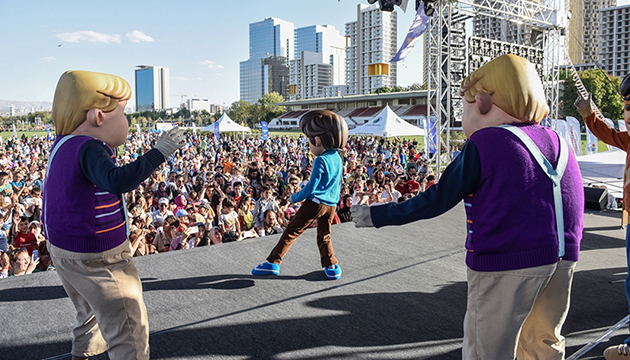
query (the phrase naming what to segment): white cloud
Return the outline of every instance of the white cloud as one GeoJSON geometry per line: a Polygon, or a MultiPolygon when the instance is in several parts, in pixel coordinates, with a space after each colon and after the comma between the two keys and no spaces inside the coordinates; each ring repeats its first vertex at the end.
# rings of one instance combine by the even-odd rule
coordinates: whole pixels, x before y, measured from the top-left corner
{"type": "Polygon", "coordinates": [[[207,67],[211,69],[220,69],[224,68],[224,66],[219,64],[217,64],[213,61],[209,60],[205,60],[199,63],[199,64],[207,67]]]}
{"type": "Polygon", "coordinates": [[[185,82],[183,81],[201,81],[203,80],[201,77],[189,78],[178,76],[174,77],[172,77],[173,80],[185,82]]]}
{"type": "Polygon", "coordinates": [[[45,56],[47,57],[42,57],[41,60],[45,60],[43,61],[50,62],[58,60],[54,57],[52,56],[45,56]]]}
{"type": "Polygon", "coordinates": [[[70,33],[61,33],[56,36],[65,42],[74,43],[81,41],[95,42],[104,43],[121,43],[121,36],[117,34],[103,34],[88,30],[79,31],[70,33]]]}
{"type": "Polygon", "coordinates": [[[153,42],[154,40],[152,37],[139,30],[133,30],[133,31],[126,34],[126,37],[132,42],[138,43],[139,42],[153,42]]]}

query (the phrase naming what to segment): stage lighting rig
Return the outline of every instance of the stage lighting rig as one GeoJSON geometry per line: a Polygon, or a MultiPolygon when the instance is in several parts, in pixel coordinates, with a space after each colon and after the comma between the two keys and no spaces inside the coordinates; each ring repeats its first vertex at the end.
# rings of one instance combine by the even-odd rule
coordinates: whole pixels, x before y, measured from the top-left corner
{"type": "Polygon", "coordinates": [[[404,9],[405,9],[407,4],[408,0],[368,0],[366,1],[370,4],[374,4],[378,1],[381,11],[388,11],[390,12],[394,10],[394,6],[398,6],[404,9]]]}

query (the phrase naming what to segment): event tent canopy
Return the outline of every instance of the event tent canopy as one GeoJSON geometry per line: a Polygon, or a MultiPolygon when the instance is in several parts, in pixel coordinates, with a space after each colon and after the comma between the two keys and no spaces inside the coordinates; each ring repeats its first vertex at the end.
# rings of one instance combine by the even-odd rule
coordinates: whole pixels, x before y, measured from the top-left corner
{"type": "Polygon", "coordinates": [[[581,171],[584,186],[589,186],[593,184],[606,185],[609,192],[619,198],[623,197],[623,181],[625,168],[626,152],[615,148],[605,152],[582,156],[576,158],[581,171]]]}
{"type": "Polygon", "coordinates": [[[396,115],[388,105],[381,112],[376,115],[373,119],[368,122],[349,131],[349,135],[363,135],[385,137],[405,136],[424,135],[425,131],[422,129],[410,124],[396,115]]]}
{"type": "Polygon", "coordinates": [[[218,121],[200,129],[199,131],[202,132],[208,131],[209,132],[215,132],[215,124],[218,123],[219,125],[219,132],[251,132],[250,127],[242,126],[236,123],[224,113],[218,121]]]}

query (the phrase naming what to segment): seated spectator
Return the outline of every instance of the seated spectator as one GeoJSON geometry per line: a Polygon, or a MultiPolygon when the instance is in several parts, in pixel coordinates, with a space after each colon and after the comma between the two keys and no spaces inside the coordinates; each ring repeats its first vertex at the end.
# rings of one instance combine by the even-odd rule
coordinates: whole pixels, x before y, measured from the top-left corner
{"type": "Polygon", "coordinates": [[[223,200],[222,205],[222,212],[219,216],[218,220],[218,224],[223,234],[223,242],[239,241],[242,239],[241,235],[241,231],[237,213],[235,211],[235,201],[230,197],[228,197],[223,200]]]}
{"type": "Polygon", "coordinates": [[[267,184],[263,184],[262,189],[261,196],[256,203],[253,214],[255,227],[258,233],[263,236],[261,232],[263,230],[264,220],[264,213],[268,210],[272,210],[277,212],[281,209],[273,197],[273,189],[267,184]]]}
{"type": "Polygon", "coordinates": [[[146,242],[146,235],[147,231],[138,229],[131,233],[129,237],[131,249],[132,249],[133,256],[143,256],[159,252],[152,244],[146,242]]]}
{"type": "Polygon", "coordinates": [[[162,197],[159,201],[159,209],[152,213],[152,223],[156,228],[162,226],[164,223],[164,219],[168,216],[174,216],[174,214],[168,209],[169,201],[166,197],[162,197]]]}
{"type": "Polygon", "coordinates": [[[261,233],[261,236],[264,236],[276,234],[282,234],[283,230],[278,223],[275,211],[273,209],[269,209],[264,212],[264,227],[261,233]]]}
{"type": "Polygon", "coordinates": [[[418,176],[417,174],[413,173],[409,175],[409,180],[405,183],[405,187],[406,191],[405,194],[410,194],[414,195],[420,192],[421,185],[420,184],[417,180],[418,176]]]}
{"type": "Polygon", "coordinates": [[[25,248],[18,248],[13,251],[12,258],[12,273],[8,276],[18,276],[28,274],[35,272],[40,272],[36,268],[37,264],[39,263],[39,259],[33,260],[31,256],[25,248]]]}
{"type": "Polygon", "coordinates": [[[176,233],[176,229],[180,226],[179,221],[175,216],[169,214],[164,220],[164,224],[157,229],[153,244],[159,252],[165,252],[169,250],[172,241],[177,237],[176,233]]]}
{"type": "Polygon", "coordinates": [[[345,195],[342,200],[342,203],[340,208],[337,212],[337,214],[339,218],[341,223],[348,222],[352,221],[352,218],[350,210],[352,205],[352,196],[350,195],[345,195]]]}
{"type": "Polygon", "coordinates": [[[208,232],[208,236],[210,240],[210,245],[222,244],[222,233],[220,228],[216,226],[211,228],[208,232]]]}
{"type": "Polygon", "coordinates": [[[29,224],[27,216],[18,216],[14,218],[14,232],[13,243],[16,248],[26,248],[29,256],[32,256],[33,251],[37,245],[37,241],[35,235],[29,231],[29,224]]]}
{"type": "Polygon", "coordinates": [[[195,243],[194,247],[208,246],[210,241],[208,233],[206,230],[206,227],[204,223],[197,223],[196,225],[198,230],[195,234],[194,243],[195,243]]]}

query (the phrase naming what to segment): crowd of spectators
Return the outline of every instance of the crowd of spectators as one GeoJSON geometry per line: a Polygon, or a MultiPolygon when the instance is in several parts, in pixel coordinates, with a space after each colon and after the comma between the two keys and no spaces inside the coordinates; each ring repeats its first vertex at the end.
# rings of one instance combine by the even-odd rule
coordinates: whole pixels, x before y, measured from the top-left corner
{"type": "MultiPolygon", "coordinates": [[[[308,182],[313,159],[306,137],[273,137],[265,140],[255,137],[240,139],[223,138],[215,142],[213,135],[188,134],[186,145],[172,156],[141,185],[125,195],[130,229],[130,242],[135,256],[207,246],[281,233],[301,205],[289,203],[288,198],[308,182]]],[[[40,220],[48,154],[54,140],[35,136],[31,139],[5,139],[0,152],[0,218],[2,226],[0,233],[0,277],[14,276],[55,269],[48,254],[40,220]],[[38,259],[33,260],[33,250],[38,250],[38,259]]],[[[344,178],[334,223],[351,221],[350,206],[357,204],[379,205],[390,202],[401,202],[424,191],[437,181],[426,162],[416,140],[380,139],[369,137],[351,137],[341,153],[344,164],[344,178]]],[[[133,133],[118,153],[121,165],[131,162],[151,149],[157,139],[157,134],[133,133]]]]}

